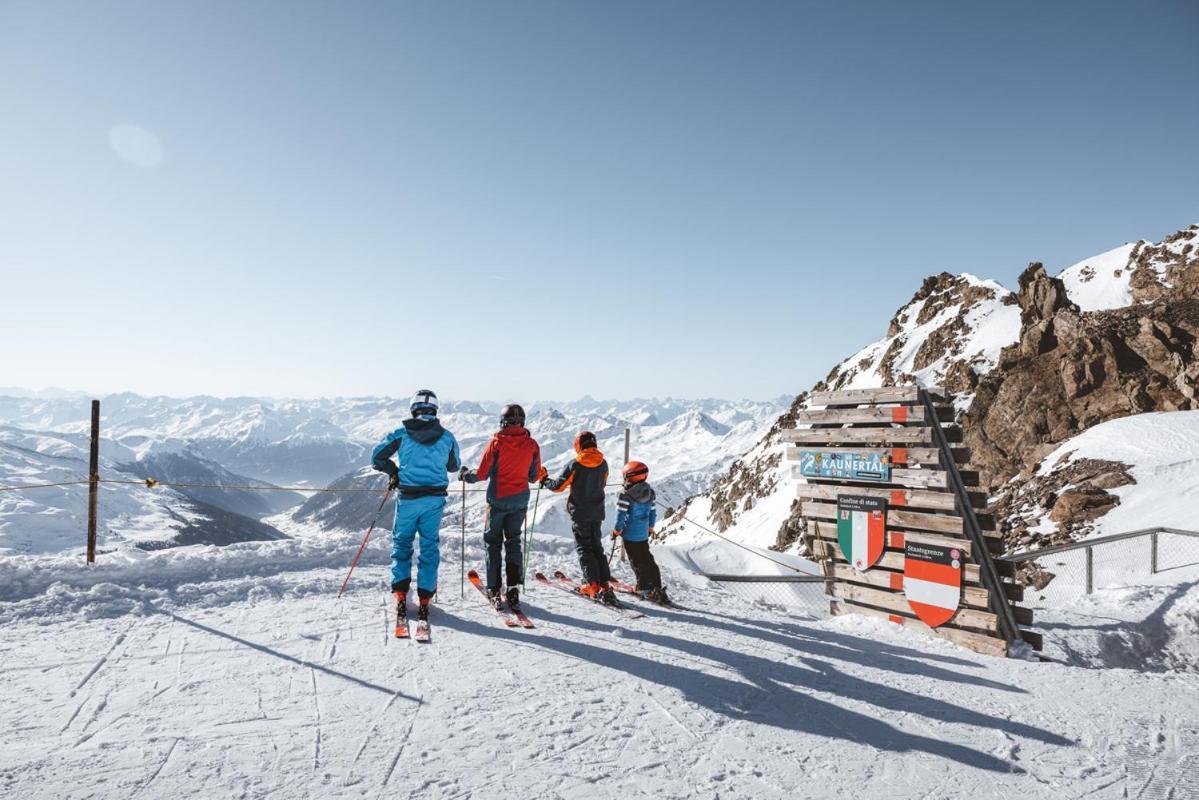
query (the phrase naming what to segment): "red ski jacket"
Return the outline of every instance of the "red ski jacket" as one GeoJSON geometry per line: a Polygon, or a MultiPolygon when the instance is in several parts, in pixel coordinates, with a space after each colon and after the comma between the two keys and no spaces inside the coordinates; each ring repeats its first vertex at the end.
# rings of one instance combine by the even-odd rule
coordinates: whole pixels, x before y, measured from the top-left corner
{"type": "Polygon", "coordinates": [[[541,470],[540,450],[538,444],[523,426],[510,426],[500,430],[492,437],[484,451],[475,474],[476,480],[490,479],[487,495],[489,502],[499,501],[516,503],[522,499],[527,504],[529,492],[529,484],[536,481],[541,470]]]}

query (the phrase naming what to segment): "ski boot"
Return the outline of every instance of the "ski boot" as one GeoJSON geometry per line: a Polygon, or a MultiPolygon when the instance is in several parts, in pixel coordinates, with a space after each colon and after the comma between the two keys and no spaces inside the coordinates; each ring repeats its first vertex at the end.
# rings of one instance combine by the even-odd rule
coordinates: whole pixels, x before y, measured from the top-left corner
{"type": "Polygon", "coordinates": [[[585,583],[580,585],[577,590],[579,593],[592,600],[598,600],[598,597],[601,591],[601,587],[596,583],[585,583]]]}
{"type": "Polygon", "coordinates": [[[504,611],[504,598],[499,588],[487,588],[487,596],[490,603],[497,611],[502,612],[504,611]]]}
{"type": "Polygon", "coordinates": [[[663,585],[649,591],[646,596],[649,601],[665,606],[672,605],[666,593],[666,589],[663,585]]]}
{"type": "Polygon", "coordinates": [[[396,611],[395,638],[404,638],[408,636],[407,603],[406,592],[402,592],[396,591],[394,595],[396,599],[396,611]]]}
{"type": "Polygon", "coordinates": [[[519,589],[516,587],[510,587],[505,594],[505,598],[509,609],[514,613],[520,614],[522,609],[521,609],[519,597],[519,589]]]}
{"type": "Polygon", "coordinates": [[[429,618],[430,598],[421,598],[418,609],[418,621],[420,622],[427,623],[429,618]]]}
{"type": "Polygon", "coordinates": [[[621,605],[614,590],[607,586],[603,586],[599,591],[595,599],[601,603],[613,607],[620,607],[621,605]]]}

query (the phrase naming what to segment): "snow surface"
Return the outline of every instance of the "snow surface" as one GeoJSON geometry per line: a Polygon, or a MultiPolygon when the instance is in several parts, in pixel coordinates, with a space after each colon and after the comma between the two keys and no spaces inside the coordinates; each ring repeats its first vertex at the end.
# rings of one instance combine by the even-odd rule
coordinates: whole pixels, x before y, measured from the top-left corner
{"type": "Polygon", "coordinates": [[[1197,529],[1195,509],[1199,503],[1199,410],[1149,413],[1112,420],[1093,427],[1063,443],[1043,460],[1037,474],[1046,475],[1056,469],[1083,458],[1117,461],[1129,465],[1129,473],[1137,482],[1110,490],[1121,499],[1119,505],[1097,520],[1092,535],[1109,534],[1161,526],[1192,530],[1197,529]]]}
{"type": "Polygon", "coordinates": [[[1118,247],[1065,268],[1058,276],[1065,284],[1069,298],[1083,311],[1109,310],[1129,306],[1132,302],[1130,283],[1132,271],[1128,262],[1136,243],[1127,243],[1118,247]]]}
{"type": "MultiPolygon", "coordinates": [[[[475,595],[458,596],[454,538],[444,542],[443,593],[433,613],[432,645],[390,638],[382,580],[387,547],[371,546],[345,599],[333,599],[354,545],[352,537],[292,530],[298,539],[221,548],[188,548],[107,559],[91,570],[66,557],[2,559],[0,726],[11,733],[0,746],[0,786],[7,797],[416,797],[779,798],[806,797],[1054,798],[1193,797],[1199,785],[1199,687],[1193,675],[987,658],[878,620],[786,615],[671,571],[672,555],[662,552],[676,600],[702,612],[644,608],[647,617],[629,621],[550,588],[536,587],[525,596],[536,630],[505,630],[475,595]]],[[[573,554],[565,540],[545,538],[535,565],[571,567],[573,554]]]]}

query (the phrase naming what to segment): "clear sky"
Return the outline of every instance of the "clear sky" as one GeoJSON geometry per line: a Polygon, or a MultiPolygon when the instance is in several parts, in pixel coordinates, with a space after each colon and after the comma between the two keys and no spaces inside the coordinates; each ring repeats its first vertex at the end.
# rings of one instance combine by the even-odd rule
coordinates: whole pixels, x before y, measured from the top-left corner
{"type": "Polygon", "coordinates": [[[934,271],[967,271],[1011,285],[1030,259],[1055,269],[1136,238],[1156,239],[1199,220],[1199,8],[1197,2],[549,2],[13,2],[0,0],[0,385],[174,394],[403,395],[426,385],[449,397],[489,399],[660,396],[766,397],[805,389],[839,360],[882,334],[894,310],[934,271]]]}

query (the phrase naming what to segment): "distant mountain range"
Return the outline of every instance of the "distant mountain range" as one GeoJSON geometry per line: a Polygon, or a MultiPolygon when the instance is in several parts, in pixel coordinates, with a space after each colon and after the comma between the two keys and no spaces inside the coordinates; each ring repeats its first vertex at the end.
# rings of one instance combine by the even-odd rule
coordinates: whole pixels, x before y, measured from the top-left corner
{"type": "MultiPolygon", "coordinates": [[[[357,398],[318,400],[195,397],[178,399],[124,393],[102,397],[102,474],[107,478],[235,486],[241,485],[375,487],[382,491],[383,479],[368,466],[370,450],[408,416],[407,399],[357,398]]],[[[526,403],[530,426],[550,470],[559,469],[571,456],[575,434],[586,428],[595,432],[609,458],[614,482],[622,465],[624,430],[630,428],[634,457],[651,464],[651,477],[663,501],[678,502],[707,488],[738,454],[747,450],[784,406],[784,401],[749,401],[650,399],[603,401],[586,398],[572,403],[526,403]]],[[[379,505],[371,495],[214,488],[156,488],[104,485],[101,497],[102,547],[155,548],[183,543],[220,544],[285,536],[285,532],[364,528],[379,505]]],[[[89,405],[86,397],[0,396],[0,485],[59,482],[86,478],[89,405]]],[[[81,486],[0,493],[0,553],[45,553],[81,547],[87,493],[81,486]]],[[[498,424],[499,402],[449,401],[443,404],[442,421],[459,439],[465,461],[473,465],[498,424]]],[[[545,494],[539,508],[539,525],[544,533],[567,531],[561,498],[545,494]]],[[[467,498],[468,524],[482,526],[483,494],[470,492],[467,498]]],[[[460,503],[450,507],[460,517],[460,503]]]]}

